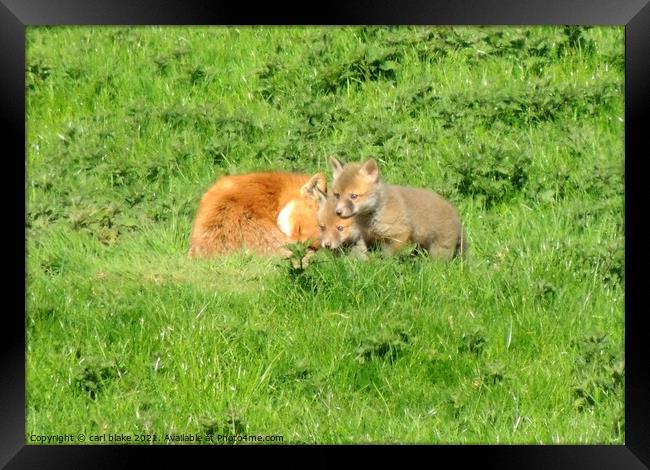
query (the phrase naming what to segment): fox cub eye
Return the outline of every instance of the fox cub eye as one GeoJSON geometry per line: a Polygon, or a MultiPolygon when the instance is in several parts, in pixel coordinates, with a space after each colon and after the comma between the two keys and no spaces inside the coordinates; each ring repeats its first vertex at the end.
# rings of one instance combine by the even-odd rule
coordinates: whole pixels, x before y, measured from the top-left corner
{"type": "Polygon", "coordinates": [[[344,227],[339,225],[339,226],[336,227],[338,231],[343,231],[344,227]]]}
{"type": "Polygon", "coordinates": [[[319,225],[320,230],[323,231],[325,230],[325,226],[323,225],[319,225]]]}
{"type": "Polygon", "coordinates": [[[338,193],[334,193],[334,197],[337,199],[341,198],[340,197],[340,194],[338,193]]]}
{"type": "Polygon", "coordinates": [[[354,193],[353,193],[349,195],[351,196],[350,197],[352,200],[357,199],[358,195],[354,193]]]}

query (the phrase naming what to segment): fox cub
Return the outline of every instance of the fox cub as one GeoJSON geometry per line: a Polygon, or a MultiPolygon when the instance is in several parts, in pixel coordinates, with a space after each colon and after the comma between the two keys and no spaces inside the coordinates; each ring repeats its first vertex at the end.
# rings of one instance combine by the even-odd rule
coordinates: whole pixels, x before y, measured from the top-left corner
{"type": "Polygon", "coordinates": [[[322,192],[326,192],[326,179],[323,173],[312,175],[284,172],[269,172],[227,176],[218,179],[202,198],[194,221],[190,243],[189,257],[201,256],[205,257],[246,248],[262,254],[289,254],[288,250],[282,248],[285,244],[300,241],[311,240],[313,249],[318,248],[320,230],[317,221],[318,200],[314,196],[313,191],[317,189],[322,192]]]}
{"type": "Polygon", "coordinates": [[[372,158],[362,163],[344,164],[333,156],[330,160],[334,178],[331,192],[333,199],[334,215],[344,219],[352,219],[360,235],[359,240],[355,242],[358,250],[365,250],[368,245],[379,245],[389,254],[395,253],[408,244],[414,244],[426,250],[432,257],[445,259],[464,254],[468,245],[456,210],[450,203],[432,191],[416,188],[390,185],[380,180],[378,164],[372,158]]]}
{"type": "Polygon", "coordinates": [[[360,242],[362,238],[360,229],[355,222],[353,217],[349,218],[342,218],[335,214],[336,202],[330,195],[330,197],[318,187],[315,185],[307,190],[318,202],[319,210],[318,208],[317,217],[320,233],[320,246],[339,254],[347,247],[353,247],[353,253],[360,254],[366,250],[361,247],[360,242]]]}

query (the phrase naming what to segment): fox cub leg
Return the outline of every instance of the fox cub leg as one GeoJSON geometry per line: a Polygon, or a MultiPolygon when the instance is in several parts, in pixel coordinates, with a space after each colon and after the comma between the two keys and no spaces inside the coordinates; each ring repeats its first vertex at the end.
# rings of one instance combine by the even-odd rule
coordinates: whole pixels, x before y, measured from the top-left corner
{"type": "Polygon", "coordinates": [[[452,236],[443,237],[433,241],[427,248],[429,255],[433,258],[448,261],[454,258],[456,254],[459,241],[459,237],[454,235],[452,236]]]}
{"type": "Polygon", "coordinates": [[[455,255],[455,251],[456,251],[455,247],[449,247],[437,245],[432,245],[427,250],[429,254],[432,258],[447,261],[451,260],[455,255]]]}
{"type": "Polygon", "coordinates": [[[350,253],[354,258],[362,260],[368,260],[368,255],[367,253],[368,249],[363,237],[354,244],[350,250],[350,253]]]}
{"type": "Polygon", "coordinates": [[[397,234],[383,240],[382,243],[382,250],[387,254],[392,256],[397,254],[406,247],[409,246],[409,235],[408,231],[403,233],[397,234]]]}

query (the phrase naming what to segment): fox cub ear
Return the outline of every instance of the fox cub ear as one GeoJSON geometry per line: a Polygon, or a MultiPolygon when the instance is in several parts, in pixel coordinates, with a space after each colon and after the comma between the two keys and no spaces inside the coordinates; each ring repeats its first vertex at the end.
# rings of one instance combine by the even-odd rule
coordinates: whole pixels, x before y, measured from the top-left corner
{"type": "Polygon", "coordinates": [[[320,172],[311,177],[309,180],[300,190],[301,195],[315,199],[320,204],[322,204],[326,198],[327,188],[327,181],[324,173],[320,172]]]}
{"type": "Polygon", "coordinates": [[[343,163],[334,156],[330,156],[330,162],[333,172],[333,177],[336,179],[343,169],[344,165],[344,163],[343,163]]]}
{"type": "Polygon", "coordinates": [[[377,164],[374,159],[370,159],[363,163],[363,164],[359,170],[360,174],[365,177],[373,183],[377,181],[379,177],[379,169],[377,164]]]}

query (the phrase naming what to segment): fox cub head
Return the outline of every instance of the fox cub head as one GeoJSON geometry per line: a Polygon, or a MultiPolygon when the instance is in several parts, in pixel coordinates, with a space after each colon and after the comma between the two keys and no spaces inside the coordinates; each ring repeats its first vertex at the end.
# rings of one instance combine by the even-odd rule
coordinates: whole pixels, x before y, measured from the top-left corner
{"type": "Polygon", "coordinates": [[[360,231],[352,218],[344,219],[335,214],[336,201],[331,198],[327,198],[318,212],[318,221],[321,234],[321,247],[333,250],[339,250],[355,243],[360,239],[361,235],[360,231]]]}
{"type": "Polygon", "coordinates": [[[326,194],[319,186],[314,185],[310,191],[314,199],[318,204],[317,220],[320,233],[320,243],[321,247],[334,251],[338,251],[345,247],[355,243],[360,239],[361,234],[352,218],[345,219],[338,216],[335,211],[337,202],[326,194]]]}
{"type": "Polygon", "coordinates": [[[335,202],[335,214],[345,219],[374,210],[377,206],[379,195],[379,170],[376,161],[371,159],[361,163],[344,164],[335,157],[330,157],[330,161],[333,172],[334,180],[332,186],[332,196],[335,202]]]}

